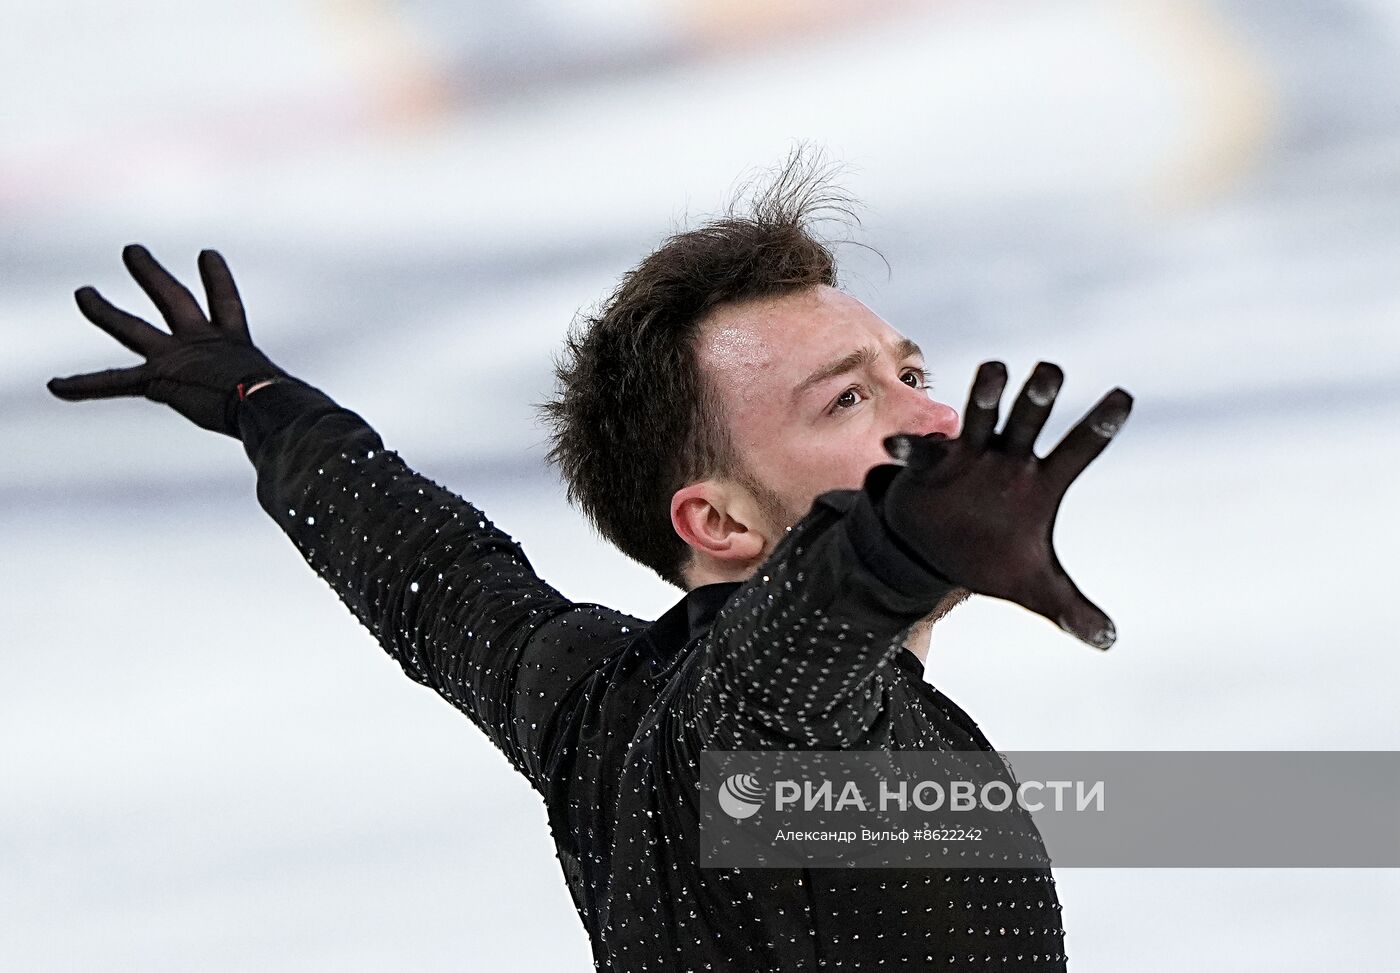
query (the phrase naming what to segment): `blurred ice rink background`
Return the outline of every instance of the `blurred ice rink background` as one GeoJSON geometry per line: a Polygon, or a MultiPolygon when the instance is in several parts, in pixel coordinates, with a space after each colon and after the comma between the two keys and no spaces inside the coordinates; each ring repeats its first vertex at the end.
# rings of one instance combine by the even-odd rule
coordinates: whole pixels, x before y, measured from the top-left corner
{"type": "MultiPolygon", "coordinates": [[[[87,283],[139,315],[155,313],[121,266],[120,247],[137,240],[193,285],[197,250],[216,246],[229,260],[249,308],[253,336],[273,359],[365,416],[412,465],[484,507],[564,593],[654,618],[680,595],[593,538],[546,467],[532,408],[550,390],[550,360],[570,320],[669,231],[716,210],[740,177],[776,163],[802,138],[854,167],[845,185],[868,203],[860,240],[882,250],[892,270],[858,247],[842,248],[849,289],[928,350],[936,394],[961,407],[976,363],[1002,357],[1017,387],[1039,358],[1060,362],[1068,378],[1042,452],[1109,387],[1137,396],[1126,430],[1069,495],[1056,532],[1063,563],[1118,623],[1118,645],[1101,657],[1016,606],[975,598],[937,627],[927,675],[975,717],[1001,749],[1397,749],[1396,487],[1400,437],[1400,3],[1389,0],[959,3],[654,0],[403,2],[0,2],[0,497],[0,970],[589,970],[588,946],[555,862],[542,805],[464,717],[401,674],[258,507],[242,449],[143,399],[67,404],[46,393],[45,379],[138,361],[77,314],[71,292],[87,283]]],[[[1387,870],[1089,870],[1058,870],[1072,970],[1400,970],[1394,931],[1400,876],[1387,870]]]]}

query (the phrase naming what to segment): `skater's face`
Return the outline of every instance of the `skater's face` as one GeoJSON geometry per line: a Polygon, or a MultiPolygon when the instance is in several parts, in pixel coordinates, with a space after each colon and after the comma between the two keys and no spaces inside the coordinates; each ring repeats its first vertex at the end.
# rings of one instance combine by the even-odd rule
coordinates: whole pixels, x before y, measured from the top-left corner
{"type": "Polygon", "coordinates": [[[918,347],[854,297],[823,285],[806,291],[717,308],[702,324],[696,350],[700,367],[719,398],[742,470],[730,477],[691,485],[677,492],[672,502],[672,522],[700,560],[717,559],[720,574],[746,566],[745,575],[762,560],[787,527],[802,519],[819,493],[838,488],[859,488],[871,467],[892,460],[881,442],[894,433],[958,435],[960,418],[953,407],[937,400],[926,379],[926,363],[918,347]]]}

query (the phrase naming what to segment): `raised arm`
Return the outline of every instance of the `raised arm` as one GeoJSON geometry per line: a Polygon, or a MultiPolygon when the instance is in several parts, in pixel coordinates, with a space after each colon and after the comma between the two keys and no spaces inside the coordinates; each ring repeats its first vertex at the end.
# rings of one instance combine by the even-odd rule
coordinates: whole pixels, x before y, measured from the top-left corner
{"type": "Polygon", "coordinates": [[[912,624],[931,611],[954,586],[1008,600],[1044,616],[1088,644],[1106,650],[1117,636],[1110,618],[1081,593],[1058,562],[1051,534],[1066,489],[1103,450],[1129,416],[1133,398],[1120,388],[1107,393],[1043,460],[1031,451],[1064,378],[1058,366],[1040,362],[1017,399],[1002,433],[994,431],[1007,374],[1001,362],[986,362],[977,373],[959,438],[893,436],[885,445],[902,464],[872,468],[861,491],[833,491],[818,497],[811,512],[776,546],[768,561],[735,593],[710,631],[690,703],[699,744],[719,749],[771,748],[789,746],[856,747],[883,711],[881,675],[912,624]]]}
{"type": "Polygon", "coordinates": [[[245,448],[257,469],[257,500],[311,566],[411,678],[435,690],[474,721],[521,772],[538,785],[555,709],[573,684],[597,662],[646,623],[599,606],[574,604],[537,576],[519,545],[474,505],[411,469],[364,420],[307,384],[287,378],[247,395],[239,413],[245,448]]]}
{"type": "Polygon", "coordinates": [[[882,500],[896,465],[874,467],[861,490],[836,490],[818,496],[809,513],[787,533],[760,569],[736,590],[717,617],[701,649],[699,675],[686,702],[697,749],[783,749],[789,746],[855,749],[882,712],[881,677],[911,627],[957,586],[913,557],[883,524],[882,500]]]}
{"type": "Polygon", "coordinates": [[[81,400],[136,394],[165,403],[203,427],[240,439],[257,472],[257,498],[306,560],[411,678],[437,691],[474,721],[537,788],[557,708],[572,685],[643,622],[598,606],[574,604],[538,577],[517,545],[476,507],[409,468],[360,416],[269,362],[251,343],[240,299],[223,259],[214,251],[201,252],[199,264],[212,312],[207,319],[193,296],[139,246],[123,251],[129,270],[161,311],[172,331],[168,334],[104,301],[91,287],[77,291],[82,314],[148,360],[142,365],[50,381],[48,388],[62,399],[81,400]]]}

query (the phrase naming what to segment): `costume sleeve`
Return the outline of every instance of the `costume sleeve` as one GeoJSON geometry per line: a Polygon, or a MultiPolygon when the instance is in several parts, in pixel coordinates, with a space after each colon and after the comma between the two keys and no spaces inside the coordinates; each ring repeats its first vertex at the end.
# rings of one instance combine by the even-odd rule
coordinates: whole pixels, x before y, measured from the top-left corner
{"type": "Polygon", "coordinates": [[[543,789],[542,775],[560,705],[587,672],[646,623],[598,605],[573,603],[537,576],[519,546],[473,505],[411,469],[362,418],[302,381],[284,380],[250,394],[240,407],[239,420],[244,447],[256,470],[258,500],[306,560],[410,678],[436,691],[470,718],[537,789],[543,789]]]}
{"type": "Polygon", "coordinates": [[[808,515],[787,533],[765,563],[726,602],[701,646],[696,676],[686,701],[695,743],[701,749],[858,748],[885,711],[885,676],[910,627],[956,587],[924,564],[886,529],[879,510],[884,491],[900,467],[888,464],[873,468],[861,490],[830,491],[818,497],[808,515]]]}

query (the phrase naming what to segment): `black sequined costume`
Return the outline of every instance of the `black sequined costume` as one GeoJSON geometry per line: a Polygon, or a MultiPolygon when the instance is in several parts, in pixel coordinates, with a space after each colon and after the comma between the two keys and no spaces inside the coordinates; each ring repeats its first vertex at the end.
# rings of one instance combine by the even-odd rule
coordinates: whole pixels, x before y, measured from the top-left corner
{"type": "Polygon", "coordinates": [[[1064,970],[1060,906],[1049,868],[974,871],[953,869],[700,869],[694,796],[700,751],[808,748],[990,750],[991,745],[962,710],[924,681],[920,660],[902,646],[904,634],[950,587],[892,541],[878,514],[884,466],[861,489],[826,492],[749,581],[696,588],[657,621],[649,622],[597,605],[572,602],[537,577],[519,547],[474,506],[410,469],[363,419],[305,383],[284,379],[247,397],[238,416],[245,448],[256,467],[258,500],[307,560],[411,678],[434,689],[480,727],[545,800],[561,865],[594,949],[595,968],[608,971],[966,969],[1064,970]]]}

